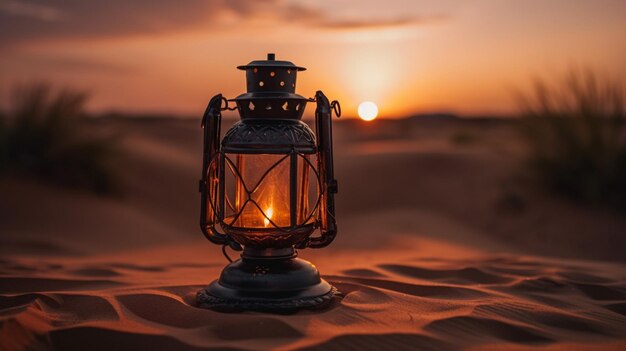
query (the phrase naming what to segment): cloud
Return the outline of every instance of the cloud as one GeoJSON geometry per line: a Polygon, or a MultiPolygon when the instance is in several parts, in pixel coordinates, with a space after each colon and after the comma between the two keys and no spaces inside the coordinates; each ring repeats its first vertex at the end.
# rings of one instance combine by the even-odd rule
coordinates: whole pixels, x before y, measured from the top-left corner
{"type": "Polygon", "coordinates": [[[88,72],[92,72],[96,71],[101,73],[127,75],[137,73],[140,68],[134,65],[124,64],[91,58],[56,55],[35,56],[31,55],[19,55],[15,58],[24,64],[36,67],[44,67],[51,70],[57,71],[88,72]]]}
{"type": "Polygon", "coordinates": [[[335,30],[352,30],[379,29],[417,25],[423,25],[448,19],[449,17],[445,15],[417,16],[409,16],[385,18],[352,18],[346,19],[345,17],[333,16],[329,16],[329,13],[316,8],[305,7],[293,4],[285,7],[282,11],[281,17],[290,21],[307,25],[319,28],[335,30]]]}
{"type": "Polygon", "coordinates": [[[325,20],[320,22],[318,26],[323,28],[339,30],[350,30],[373,29],[380,29],[387,28],[429,24],[435,22],[448,19],[448,16],[436,15],[438,16],[422,17],[402,18],[363,20],[325,20]]]}
{"type": "Polygon", "coordinates": [[[43,4],[29,3],[22,1],[2,1],[0,4],[0,11],[6,14],[21,17],[19,16],[36,19],[42,21],[55,21],[62,18],[61,12],[54,8],[43,4]]]}
{"type": "Polygon", "coordinates": [[[233,15],[242,24],[249,20],[259,19],[274,20],[278,23],[284,23],[336,30],[357,30],[422,24],[437,18],[413,18],[409,17],[385,19],[368,18],[347,20],[330,16],[320,8],[309,7],[281,0],[184,0],[116,0],[98,1],[76,0],[0,0],[0,47],[9,47],[27,43],[69,39],[94,39],[119,36],[173,33],[200,27],[208,28],[217,26],[221,17],[225,14],[233,15]]]}
{"type": "MultiPolygon", "coordinates": [[[[0,46],[9,46],[27,42],[63,39],[97,38],[141,34],[160,34],[185,30],[209,21],[226,10],[244,17],[248,13],[251,1],[241,0],[187,0],[183,2],[174,0],[117,0],[97,1],[75,0],[50,0],[46,1],[36,0],[0,0],[0,46]]],[[[273,1],[266,0],[253,3],[264,3],[273,1]]]]}

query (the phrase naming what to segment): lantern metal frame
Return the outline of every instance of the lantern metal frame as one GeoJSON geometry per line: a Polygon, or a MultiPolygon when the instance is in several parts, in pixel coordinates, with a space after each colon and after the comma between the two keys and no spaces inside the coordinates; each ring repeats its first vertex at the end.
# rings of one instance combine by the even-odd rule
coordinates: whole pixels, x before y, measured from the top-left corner
{"type": "Polygon", "coordinates": [[[332,135],[332,112],[339,116],[341,112],[338,101],[330,102],[321,91],[317,91],[314,99],[308,99],[295,94],[295,72],[305,70],[285,61],[278,61],[270,54],[267,60],[254,62],[237,68],[247,70],[248,92],[228,101],[220,93],[211,99],[203,116],[204,140],[202,176],[199,186],[201,194],[201,209],[200,224],[202,232],[212,243],[243,252],[240,259],[232,262],[223,270],[219,280],[215,281],[197,294],[198,306],[224,311],[241,310],[281,311],[325,306],[337,292],[335,288],[320,277],[316,268],[310,263],[297,257],[297,249],[327,247],[337,235],[334,198],[338,182],[334,179],[332,135]],[[269,174],[284,162],[289,162],[289,226],[279,226],[265,212],[252,196],[269,174]],[[252,187],[246,184],[236,162],[229,158],[230,154],[244,155],[267,154],[284,155],[268,167],[252,187]],[[297,173],[299,157],[314,179],[318,191],[313,206],[301,221],[297,221],[298,185],[297,173]],[[267,228],[252,228],[233,225],[250,201],[271,225],[267,228]],[[234,179],[242,183],[247,198],[237,210],[225,193],[225,172],[231,172],[234,179]],[[237,109],[242,119],[228,130],[220,144],[222,111],[237,109]],[[315,102],[317,106],[315,114],[315,134],[300,120],[307,102],[315,102]],[[268,87],[258,83],[258,70],[280,80],[280,84],[268,87]],[[234,214],[229,217],[225,216],[227,205],[234,214]],[[306,156],[317,156],[317,166],[306,156]],[[320,236],[310,236],[317,228],[320,232],[320,236]],[[229,101],[236,101],[237,107],[229,107],[229,101]],[[257,110],[251,103],[266,106],[257,110]],[[260,87],[273,91],[259,91],[260,87]],[[292,85],[285,87],[284,80],[292,85]],[[281,106],[281,113],[274,106],[281,106]]]}

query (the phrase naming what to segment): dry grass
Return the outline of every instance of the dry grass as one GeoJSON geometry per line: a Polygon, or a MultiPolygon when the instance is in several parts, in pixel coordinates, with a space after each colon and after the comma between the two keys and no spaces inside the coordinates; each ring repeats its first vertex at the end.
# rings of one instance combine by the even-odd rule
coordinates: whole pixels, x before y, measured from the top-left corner
{"type": "Polygon", "coordinates": [[[600,80],[591,71],[571,71],[565,78],[556,84],[551,85],[539,79],[534,86],[534,94],[522,97],[521,102],[524,117],[522,125],[523,135],[528,147],[529,155],[529,163],[538,179],[554,191],[570,198],[586,202],[607,204],[614,207],[626,208],[626,118],[624,114],[624,102],[621,87],[617,84],[600,80]]]}
{"type": "Polygon", "coordinates": [[[11,109],[0,121],[0,171],[22,174],[27,173],[38,177],[46,181],[68,186],[88,189],[101,194],[116,192],[118,188],[113,163],[116,152],[116,142],[114,138],[104,138],[96,135],[86,126],[87,122],[84,107],[87,97],[85,93],[68,90],[53,91],[47,84],[35,84],[15,89],[11,109]]]}

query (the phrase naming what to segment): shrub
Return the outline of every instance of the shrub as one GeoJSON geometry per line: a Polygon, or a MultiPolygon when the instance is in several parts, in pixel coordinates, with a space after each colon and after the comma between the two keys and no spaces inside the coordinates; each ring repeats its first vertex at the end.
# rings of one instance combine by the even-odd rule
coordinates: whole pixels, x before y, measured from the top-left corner
{"type": "Polygon", "coordinates": [[[548,85],[545,81],[539,80],[535,83],[534,93],[521,99],[523,116],[522,125],[523,136],[528,148],[530,165],[540,181],[558,193],[574,199],[587,202],[602,203],[626,209],[626,130],[623,97],[620,86],[614,83],[599,80],[591,71],[571,71],[563,80],[554,85],[548,85]]]}
{"type": "Polygon", "coordinates": [[[86,127],[87,121],[83,108],[88,96],[84,93],[68,90],[54,91],[46,84],[35,84],[28,86],[14,89],[12,107],[0,124],[0,171],[26,172],[47,181],[68,186],[86,188],[101,194],[114,192],[118,188],[112,161],[116,152],[116,140],[112,138],[104,138],[96,135],[86,127]]]}

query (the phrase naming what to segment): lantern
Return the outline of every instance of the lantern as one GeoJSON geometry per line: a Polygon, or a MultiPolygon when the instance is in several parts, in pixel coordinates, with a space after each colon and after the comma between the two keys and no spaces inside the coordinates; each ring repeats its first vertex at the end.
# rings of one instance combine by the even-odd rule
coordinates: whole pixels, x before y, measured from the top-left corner
{"type": "Polygon", "coordinates": [[[336,292],[335,288],[321,278],[316,267],[309,262],[297,257],[297,249],[325,247],[333,241],[337,232],[334,209],[334,195],[337,191],[337,184],[333,174],[332,130],[331,122],[332,112],[339,116],[340,108],[337,101],[330,102],[320,90],[312,100],[295,93],[297,73],[306,69],[287,61],[278,61],[273,54],[268,54],[267,60],[258,60],[236,68],[246,71],[247,92],[230,101],[218,94],[210,100],[203,118],[204,136],[204,150],[202,176],[200,183],[201,201],[201,230],[213,244],[222,245],[226,256],[226,246],[241,252],[241,258],[226,266],[218,279],[196,294],[199,306],[221,310],[289,310],[322,306],[328,303],[336,292]],[[238,110],[241,119],[225,133],[220,144],[221,110],[238,110]],[[315,122],[316,134],[301,120],[307,102],[316,102],[315,122]],[[228,106],[233,100],[237,108],[228,106]],[[317,228],[321,234],[312,236],[317,228]]]}

